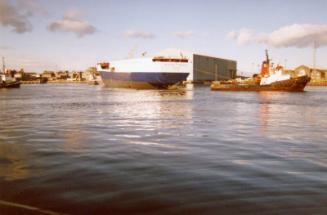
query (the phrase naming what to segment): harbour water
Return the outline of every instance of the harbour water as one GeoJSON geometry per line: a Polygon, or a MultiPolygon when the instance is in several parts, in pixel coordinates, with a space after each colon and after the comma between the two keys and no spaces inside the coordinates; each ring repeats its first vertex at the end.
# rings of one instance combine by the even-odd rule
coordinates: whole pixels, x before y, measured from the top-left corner
{"type": "Polygon", "coordinates": [[[196,87],[192,90],[173,92],[149,90],[116,90],[84,85],[23,85],[20,89],[0,90],[0,214],[155,214],[327,214],[327,88],[307,87],[305,93],[268,92],[264,93],[246,92],[211,92],[208,87],[196,87]]]}

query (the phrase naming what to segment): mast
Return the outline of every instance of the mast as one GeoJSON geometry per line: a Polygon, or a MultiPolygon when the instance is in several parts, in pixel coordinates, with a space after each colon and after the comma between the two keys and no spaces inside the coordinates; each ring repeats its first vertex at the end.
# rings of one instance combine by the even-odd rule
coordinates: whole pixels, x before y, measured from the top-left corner
{"type": "Polygon", "coordinates": [[[270,67],[270,60],[269,59],[268,50],[267,49],[265,50],[266,56],[266,62],[268,66],[269,69],[270,67]]]}
{"type": "Polygon", "coordinates": [[[4,75],[5,73],[5,59],[6,58],[2,57],[2,62],[3,66],[2,71],[4,75]]]}
{"type": "Polygon", "coordinates": [[[218,71],[217,64],[215,64],[215,81],[217,81],[218,77],[218,71]]]}
{"type": "Polygon", "coordinates": [[[263,78],[265,75],[269,75],[270,67],[270,62],[267,48],[265,51],[266,56],[266,60],[263,61],[261,67],[261,73],[260,73],[263,78]]]}

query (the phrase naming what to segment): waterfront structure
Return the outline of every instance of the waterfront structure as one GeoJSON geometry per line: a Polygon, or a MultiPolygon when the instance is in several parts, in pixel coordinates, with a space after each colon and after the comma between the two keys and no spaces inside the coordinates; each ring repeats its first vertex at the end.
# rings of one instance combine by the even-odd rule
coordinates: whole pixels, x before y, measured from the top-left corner
{"type": "Polygon", "coordinates": [[[55,72],[51,71],[45,71],[42,73],[42,77],[47,78],[49,81],[56,80],[56,77],[55,72]]]}
{"type": "Polygon", "coordinates": [[[83,72],[81,71],[74,71],[72,72],[71,72],[68,79],[66,80],[73,81],[78,81],[78,82],[86,80],[83,78],[83,72]]]}
{"type": "Polygon", "coordinates": [[[199,83],[210,82],[216,80],[228,80],[236,78],[237,74],[237,62],[238,61],[209,55],[196,52],[190,52],[182,50],[176,49],[166,49],[156,54],[164,56],[176,58],[181,57],[186,57],[192,65],[190,69],[190,73],[187,79],[187,81],[195,83],[199,83]]]}
{"type": "Polygon", "coordinates": [[[195,83],[199,83],[208,81],[223,80],[228,80],[236,78],[237,72],[237,61],[233,60],[226,59],[214,57],[215,56],[209,56],[198,54],[193,54],[193,71],[188,80],[189,80],[195,83]]]}
{"type": "Polygon", "coordinates": [[[88,81],[96,79],[96,78],[101,75],[97,72],[96,67],[90,67],[82,73],[82,78],[88,81]]]}
{"type": "Polygon", "coordinates": [[[327,69],[318,68],[314,68],[304,65],[302,65],[294,69],[294,73],[297,74],[303,71],[314,81],[323,81],[327,80],[327,69]]]}
{"type": "Polygon", "coordinates": [[[69,72],[67,71],[59,71],[55,72],[55,78],[58,80],[67,80],[69,77],[69,72]]]}
{"type": "Polygon", "coordinates": [[[24,81],[38,80],[41,79],[41,75],[38,73],[23,73],[22,78],[21,80],[24,81]]]}
{"type": "Polygon", "coordinates": [[[314,86],[327,86],[327,69],[319,68],[314,68],[309,66],[303,65],[301,65],[292,70],[284,70],[285,75],[286,74],[288,74],[292,77],[295,77],[301,74],[305,74],[311,78],[309,85],[314,86]]]}

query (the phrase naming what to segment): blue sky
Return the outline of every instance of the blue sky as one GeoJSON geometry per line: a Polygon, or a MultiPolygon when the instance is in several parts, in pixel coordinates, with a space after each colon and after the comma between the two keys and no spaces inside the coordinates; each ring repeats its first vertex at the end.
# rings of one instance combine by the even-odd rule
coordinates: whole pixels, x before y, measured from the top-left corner
{"type": "Polygon", "coordinates": [[[286,67],[295,67],[301,64],[312,65],[313,47],[307,44],[300,47],[295,43],[276,44],[274,39],[269,36],[271,32],[277,31],[284,27],[288,30],[293,25],[312,25],[321,30],[317,38],[322,41],[317,51],[317,66],[327,68],[326,32],[325,28],[327,24],[327,0],[314,0],[310,1],[298,0],[228,0],[178,1],[168,0],[164,1],[148,0],[122,0],[118,1],[94,0],[0,0],[2,9],[6,9],[8,5],[15,10],[20,21],[28,23],[32,28],[22,32],[17,32],[17,25],[0,16],[0,50],[1,56],[5,56],[8,67],[40,72],[46,69],[84,70],[100,61],[126,58],[132,52],[135,58],[145,52],[153,54],[167,48],[174,48],[237,60],[239,73],[255,73],[264,56],[264,49],[268,48],[272,59],[277,63],[286,63],[286,67]],[[250,29],[250,37],[244,41],[244,29],[250,29]],[[72,28],[70,20],[77,20],[79,28],[72,28]],[[234,37],[228,36],[231,32],[236,32],[234,37]],[[262,33],[266,33],[263,40],[262,33]]]}

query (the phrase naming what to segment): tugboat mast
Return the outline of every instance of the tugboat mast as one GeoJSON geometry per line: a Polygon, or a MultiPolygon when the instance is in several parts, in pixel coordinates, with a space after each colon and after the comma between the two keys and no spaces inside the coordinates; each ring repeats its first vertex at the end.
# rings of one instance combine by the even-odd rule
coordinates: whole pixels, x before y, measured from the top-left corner
{"type": "Polygon", "coordinates": [[[269,69],[270,66],[270,62],[267,48],[265,51],[266,55],[266,62],[268,66],[269,69]]]}
{"type": "Polygon", "coordinates": [[[261,73],[260,73],[262,77],[263,77],[269,74],[270,68],[270,62],[267,48],[265,51],[266,57],[266,58],[262,63],[261,69],[261,73]]]}

